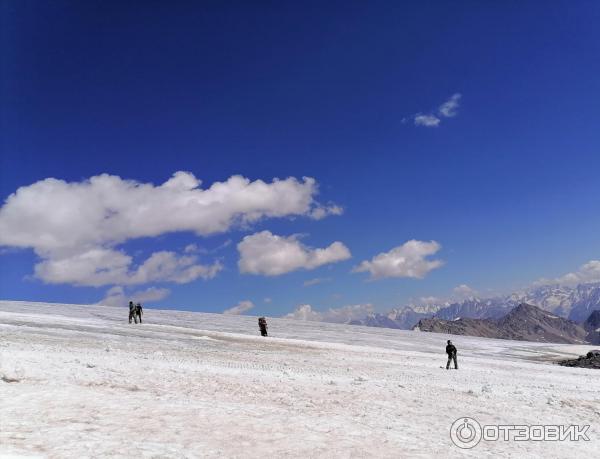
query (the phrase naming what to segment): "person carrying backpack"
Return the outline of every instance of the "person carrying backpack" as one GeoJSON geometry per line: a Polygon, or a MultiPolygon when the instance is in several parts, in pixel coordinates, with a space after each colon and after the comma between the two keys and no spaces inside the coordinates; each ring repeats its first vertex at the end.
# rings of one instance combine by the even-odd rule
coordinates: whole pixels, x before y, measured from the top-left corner
{"type": "Polygon", "coordinates": [[[267,327],[267,322],[265,317],[261,317],[258,319],[258,323],[261,334],[261,336],[265,337],[268,336],[267,331],[268,325],[267,327]]]}
{"type": "MultiPolygon", "coordinates": [[[[142,322],[143,309],[141,303],[137,303],[135,309],[135,313],[138,319],[139,319],[139,323],[143,323],[142,322]]],[[[136,322],[137,324],[137,319],[136,322]]]]}
{"type": "Polygon", "coordinates": [[[451,361],[453,361],[455,370],[456,369],[458,369],[457,362],[457,348],[452,344],[451,339],[447,341],[446,351],[448,358],[447,362],[446,369],[450,369],[450,365],[451,361]]]}
{"type": "Polygon", "coordinates": [[[136,308],[133,302],[131,300],[129,303],[129,322],[131,325],[133,319],[134,320],[136,321],[137,324],[137,320],[135,316],[135,312],[136,308]]]}

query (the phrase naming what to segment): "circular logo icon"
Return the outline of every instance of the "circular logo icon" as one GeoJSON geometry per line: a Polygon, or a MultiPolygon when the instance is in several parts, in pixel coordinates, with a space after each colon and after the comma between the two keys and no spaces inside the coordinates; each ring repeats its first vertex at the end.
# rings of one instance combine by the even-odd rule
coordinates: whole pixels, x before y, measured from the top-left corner
{"type": "Polygon", "coordinates": [[[469,449],[475,447],[480,441],[482,437],[482,429],[479,423],[474,419],[467,417],[456,419],[450,429],[450,437],[453,443],[460,448],[465,449],[469,449]]]}

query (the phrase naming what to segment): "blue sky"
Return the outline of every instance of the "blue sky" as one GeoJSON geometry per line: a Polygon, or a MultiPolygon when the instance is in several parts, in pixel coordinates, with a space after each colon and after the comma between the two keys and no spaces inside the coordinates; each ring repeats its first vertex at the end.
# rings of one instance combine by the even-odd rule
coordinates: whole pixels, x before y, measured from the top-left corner
{"type": "MultiPolygon", "coordinates": [[[[176,229],[139,237],[133,228],[121,242],[101,240],[97,246],[133,257],[129,269],[134,271],[155,252],[166,251],[185,257],[184,248],[192,243],[201,249],[189,253],[203,266],[221,264],[215,277],[178,283],[159,276],[147,282],[129,280],[123,295],[146,289],[168,289],[170,293],[151,306],[219,312],[244,300],[253,301],[255,314],[281,315],[304,303],[318,310],[368,302],[382,311],[424,296],[448,297],[456,286],[466,284],[481,294],[520,288],[541,277],[555,278],[597,258],[600,250],[600,140],[598,124],[600,101],[600,5],[596,2],[327,2],[222,3],[150,2],[143,8],[121,2],[7,2],[1,4],[2,105],[0,192],[3,201],[19,189],[52,177],[73,184],[104,173],[158,187],[178,171],[190,171],[205,188],[239,174],[251,181],[311,177],[319,184],[312,206],[338,204],[345,212],[320,219],[309,218],[309,210],[232,226],[211,235],[176,229]],[[243,238],[265,231],[307,248],[325,248],[338,240],[352,255],[308,269],[300,268],[278,275],[240,273],[238,245],[243,238]],[[352,273],[353,268],[412,239],[441,245],[428,259],[444,263],[419,277],[396,275],[371,280],[368,272],[352,273]],[[440,106],[459,93],[453,116],[440,115],[440,106]],[[416,114],[437,116],[438,126],[415,125],[416,114]],[[311,279],[325,279],[316,285],[304,286],[311,279]]],[[[46,259],[67,259],[64,251],[43,252],[37,242],[52,231],[47,222],[57,217],[51,200],[39,218],[6,222],[0,265],[0,298],[83,303],[100,301],[118,281],[92,286],[34,274],[34,266],[46,259]],[[16,244],[14,234],[32,231],[27,241],[16,244]]],[[[74,218],[73,228],[85,218],[84,213],[74,218]]],[[[68,247],[69,256],[84,247],[68,247]]],[[[171,219],[168,205],[163,218],[171,219]]]]}

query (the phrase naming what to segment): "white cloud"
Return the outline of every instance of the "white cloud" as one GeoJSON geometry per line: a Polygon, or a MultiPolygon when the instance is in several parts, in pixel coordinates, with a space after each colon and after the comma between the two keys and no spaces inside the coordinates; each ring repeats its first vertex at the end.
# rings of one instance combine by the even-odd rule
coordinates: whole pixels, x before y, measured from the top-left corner
{"type": "Polygon", "coordinates": [[[117,176],[104,174],[79,182],[70,182],[49,178],[21,188],[9,196],[0,210],[0,246],[32,248],[41,259],[35,268],[36,275],[45,282],[84,285],[132,284],[161,280],[183,283],[197,279],[213,277],[221,267],[218,262],[208,266],[197,264],[192,254],[200,250],[194,245],[186,246],[186,255],[181,256],[171,252],[156,252],[138,267],[134,267],[131,257],[115,247],[131,239],[157,236],[171,232],[190,231],[200,235],[206,235],[224,232],[235,226],[246,225],[264,218],[303,215],[314,219],[342,212],[335,205],[323,207],[314,200],[319,188],[313,178],[274,180],[268,183],[261,180],[251,181],[239,175],[233,176],[223,182],[216,182],[206,189],[200,187],[201,182],[191,173],[179,171],[160,186],[123,179],[117,176]]]}
{"type": "Polygon", "coordinates": [[[140,284],[158,281],[168,281],[180,284],[191,282],[199,278],[208,279],[214,278],[222,268],[220,261],[216,261],[211,266],[196,264],[197,256],[179,256],[173,252],[166,251],[154,252],[132,275],[128,283],[135,284],[140,284]]]}
{"type": "Polygon", "coordinates": [[[305,304],[304,305],[300,305],[296,307],[293,312],[287,314],[282,317],[296,320],[315,321],[322,321],[322,314],[318,312],[312,310],[311,305],[305,304]]]}
{"type": "Polygon", "coordinates": [[[439,107],[438,112],[441,116],[448,117],[453,117],[457,115],[457,110],[459,106],[462,95],[459,93],[455,93],[445,102],[439,107]]]}
{"type": "Polygon", "coordinates": [[[40,252],[78,250],[82,247],[112,245],[134,238],[155,236],[176,231],[191,231],[201,235],[224,232],[239,222],[253,222],[265,217],[282,217],[296,215],[310,215],[319,205],[313,200],[318,190],[313,178],[277,180],[267,184],[260,179],[253,182],[241,176],[233,176],[224,182],[217,182],[206,189],[200,188],[200,182],[190,172],[177,172],[166,182],[159,186],[126,180],[106,174],[92,177],[88,180],[71,183],[50,178],[19,189],[7,199],[0,212],[0,245],[20,247],[32,247],[40,252]]]}
{"type": "Polygon", "coordinates": [[[414,124],[418,126],[436,127],[440,124],[441,120],[437,116],[430,114],[426,115],[420,114],[416,114],[414,117],[414,124]]]}
{"type": "Polygon", "coordinates": [[[333,279],[329,278],[312,278],[314,279],[310,279],[303,282],[303,286],[308,287],[306,286],[311,286],[323,283],[329,282],[333,279]]]}
{"type": "Polygon", "coordinates": [[[223,310],[223,314],[235,315],[239,315],[244,313],[253,308],[254,308],[254,304],[250,301],[246,300],[242,301],[240,301],[237,305],[224,311],[223,310]]]}
{"type": "Polygon", "coordinates": [[[201,250],[198,246],[197,244],[193,243],[192,244],[188,244],[184,249],[184,252],[187,253],[197,253],[201,250]]]}
{"type": "Polygon", "coordinates": [[[478,295],[478,292],[474,289],[465,284],[461,284],[453,289],[454,296],[459,299],[464,299],[474,297],[478,295]]]}
{"type": "Polygon", "coordinates": [[[354,272],[369,272],[372,279],[378,279],[392,277],[422,278],[432,270],[440,267],[445,263],[440,260],[429,260],[428,257],[438,252],[441,248],[440,244],[435,241],[428,242],[415,240],[410,240],[402,245],[394,248],[388,252],[378,254],[369,261],[365,260],[353,269],[354,272]]]}
{"type": "Polygon", "coordinates": [[[199,244],[193,243],[189,244],[184,247],[184,253],[193,254],[202,254],[206,255],[210,254],[214,254],[224,249],[232,244],[232,240],[228,239],[218,246],[214,248],[210,249],[205,248],[198,245],[199,244]]]}
{"type": "Polygon", "coordinates": [[[438,297],[432,296],[423,296],[425,297],[420,297],[418,301],[419,305],[424,305],[429,306],[443,303],[444,301],[443,299],[438,297]]]}
{"type": "Polygon", "coordinates": [[[197,256],[191,255],[181,256],[171,251],[160,251],[153,254],[137,267],[133,267],[133,259],[119,250],[96,248],[84,252],[58,258],[48,258],[36,264],[34,269],[36,277],[49,284],[60,284],[64,283],[79,286],[131,285],[162,281],[172,282],[181,284],[190,282],[200,278],[205,279],[211,279],[223,268],[219,260],[210,265],[199,264],[197,256]]]}
{"type": "Polygon", "coordinates": [[[320,205],[311,210],[310,217],[316,220],[319,220],[325,217],[330,215],[334,215],[338,216],[343,214],[344,210],[343,208],[337,205],[320,206],[320,205]]]}
{"type": "Polygon", "coordinates": [[[313,310],[311,305],[306,304],[300,305],[292,312],[282,317],[285,318],[299,320],[338,323],[347,323],[353,320],[357,320],[362,319],[369,314],[374,313],[374,308],[372,304],[365,304],[349,305],[338,308],[331,308],[322,312],[313,310]]]}
{"type": "Polygon", "coordinates": [[[147,289],[127,294],[122,286],[115,286],[108,290],[105,297],[99,302],[97,304],[109,306],[126,306],[129,301],[144,303],[148,303],[162,300],[170,294],[170,289],[151,287],[147,289]]]}
{"type": "MultiPolygon", "coordinates": [[[[476,297],[478,295],[478,291],[465,284],[460,284],[453,289],[450,295],[440,297],[436,296],[424,296],[420,297],[416,300],[411,300],[410,306],[419,311],[424,310],[430,311],[432,306],[443,306],[448,305],[454,302],[459,302],[476,297]]],[[[433,309],[437,311],[437,308],[433,309]]]]}
{"type": "Polygon", "coordinates": [[[268,303],[267,304],[272,302],[272,298],[268,297],[266,297],[263,299],[264,303],[268,303]]]}
{"type": "Polygon", "coordinates": [[[534,286],[553,284],[557,284],[569,286],[574,286],[579,284],[600,282],[600,260],[591,260],[579,268],[579,270],[568,273],[560,277],[553,279],[547,279],[543,278],[535,282],[534,286]]]}
{"type": "MultiPolygon", "coordinates": [[[[426,113],[428,114],[418,113],[412,116],[415,126],[435,127],[439,126],[443,118],[450,118],[454,117],[458,114],[458,110],[462,96],[460,93],[454,93],[448,100],[441,104],[435,113],[426,113]]],[[[405,117],[402,121],[404,123],[406,119],[405,117]]]]}
{"type": "Polygon", "coordinates": [[[342,261],[351,257],[350,251],[342,242],[335,242],[325,248],[313,249],[302,244],[295,235],[287,237],[275,235],[267,230],[244,237],[237,247],[241,257],[238,264],[241,273],[260,274],[268,276],[276,276],[300,269],[310,270],[326,264],[342,261]]]}

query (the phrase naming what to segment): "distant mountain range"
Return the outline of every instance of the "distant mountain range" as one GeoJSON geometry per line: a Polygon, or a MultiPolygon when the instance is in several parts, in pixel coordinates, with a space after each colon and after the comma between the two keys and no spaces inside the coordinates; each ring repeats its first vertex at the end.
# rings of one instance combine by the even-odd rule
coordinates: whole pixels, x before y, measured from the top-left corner
{"type": "Polygon", "coordinates": [[[522,303],[500,318],[492,319],[483,319],[463,318],[452,320],[446,320],[438,318],[421,319],[413,329],[421,331],[485,337],[503,339],[560,343],[573,343],[578,344],[585,343],[588,332],[580,325],[570,320],[555,315],[536,306],[522,303]]]}
{"type": "Polygon", "coordinates": [[[583,324],[583,328],[587,331],[586,340],[587,341],[592,344],[600,344],[600,310],[595,310],[588,318],[583,324]]]}
{"type": "Polygon", "coordinates": [[[434,317],[438,319],[453,321],[457,319],[498,319],[506,315],[519,305],[523,303],[535,306],[554,315],[580,323],[584,322],[594,310],[600,310],[600,283],[579,284],[574,287],[555,285],[545,285],[508,295],[489,298],[470,298],[462,301],[442,303],[425,307],[406,306],[401,308],[396,308],[384,314],[378,313],[370,314],[362,320],[355,320],[349,323],[357,325],[405,329],[411,329],[422,319],[434,317]]]}

